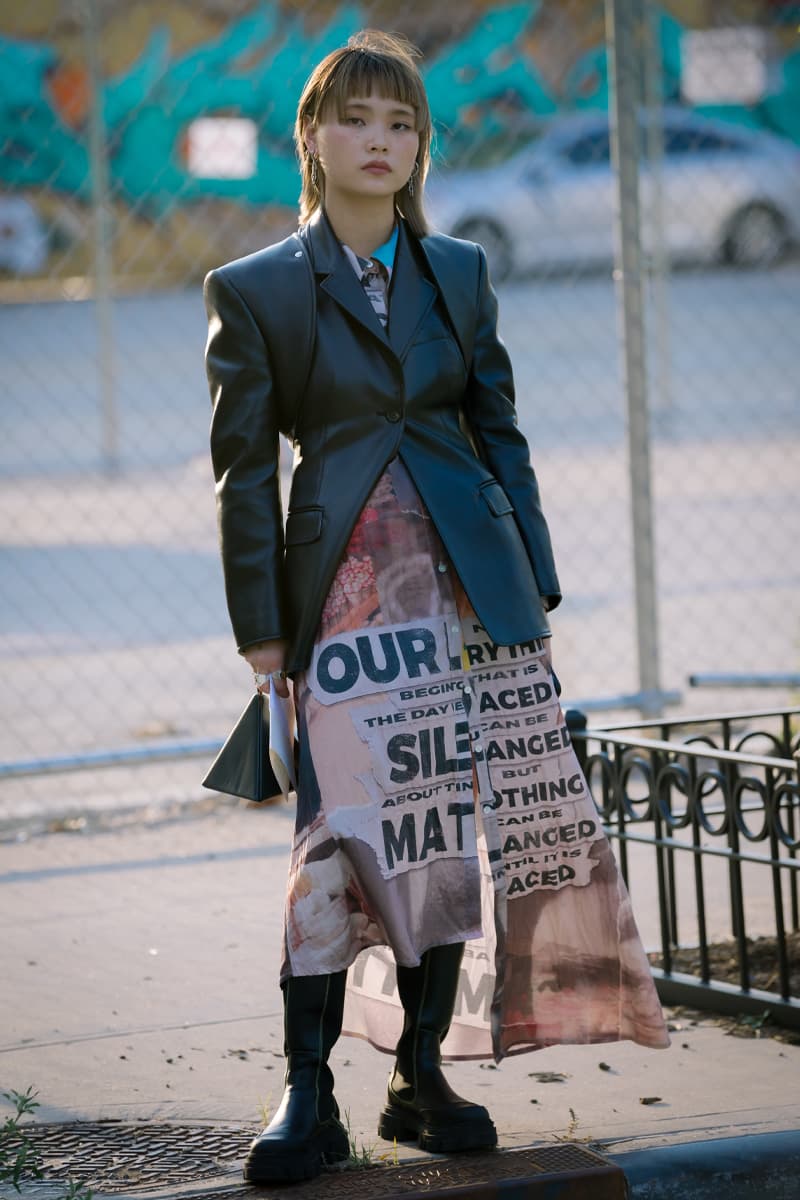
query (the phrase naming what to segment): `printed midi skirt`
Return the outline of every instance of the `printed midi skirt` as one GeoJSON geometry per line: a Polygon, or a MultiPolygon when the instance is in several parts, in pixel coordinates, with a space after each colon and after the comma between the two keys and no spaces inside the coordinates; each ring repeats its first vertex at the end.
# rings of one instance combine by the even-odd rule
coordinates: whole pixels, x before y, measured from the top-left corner
{"type": "Polygon", "coordinates": [[[545,640],[507,647],[495,645],[476,617],[426,509],[403,463],[395,458],[381,477],[354,530],[325,603],[310,666],[294,678],[299,749],[297,819],[289,872],[281,979],[349,968],[344,1030],[392,1053],[402,1025],[394,964],[414,966],[430,946],[466,941],[455,1014],[443,1051],[448,1058],[495,1058],[555,1044],[631,1039],[648,1047],[665,1047],[670,1041],[627,893],[572,746],[548,666],[545,640]]]}

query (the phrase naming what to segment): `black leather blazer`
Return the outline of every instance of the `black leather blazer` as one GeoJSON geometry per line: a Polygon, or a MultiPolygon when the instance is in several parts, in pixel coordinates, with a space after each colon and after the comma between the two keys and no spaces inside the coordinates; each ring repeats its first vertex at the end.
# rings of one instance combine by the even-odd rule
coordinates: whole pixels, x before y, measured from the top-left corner
{"type": "Polygon", "coordinates": [[[279,636],[288,639],[287,671],[308,665],[322,606],[357,518],[380,475],[393,457],[399,454],[419,490],[480,621],[498,644],[515,644],[549,632],[545,612],[561,600],[552,549],[526,440],[517,427],[511,363],[496,328],[497,306],[481,247],[437,234],[417,239],[402,220],[390,290],[388,330],[384,331],[324,213],[291,238],[210,272],[203,287],[209,323],[206,363],[213,408],[211,443],[227,601],[238,648],[279,636]],[[279,482],[279,435],[281,431],[294,442],[295,460],[284,532],[279,482]]]}

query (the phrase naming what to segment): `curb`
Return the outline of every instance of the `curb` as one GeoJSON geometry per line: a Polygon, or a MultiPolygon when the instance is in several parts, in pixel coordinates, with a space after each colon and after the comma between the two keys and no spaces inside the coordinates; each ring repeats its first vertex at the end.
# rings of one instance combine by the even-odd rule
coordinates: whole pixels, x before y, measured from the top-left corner
{"type": "Polygon", "coordinates": [[[602,1147],[606,1156],[623,1170],[629,1185],[631,1200],[739,1200],[796,1200],[800,1194],[800,1129],[695,1141],[616,1154],[607,1146],[602,1147]]]}
{"type": "Polygon", "coordinates": [[[263,1195],[282,1200],[410,1200],[432,1200],[437,1196],[468,1200],[587,1200],[765,1200],[797,1200],[800,1190],[800,1129],[722,1137],[613,1153],[613,1143],[545,1143],[487,1154],[438,1156],[406,1159],[393,1168],[370,1171],[328,1171],[310,1181],[269,1187],[268,1193],[243,1182],[240,1162],[253,1134],[238,1128],[157,1125],[126,1126],[112,1122],[32,1125],[41,1153],[52,1161],[56,1173],[46,1182],[32,1182],[24,1188],[29,1200],[62,1200],[69,1159],[102,1166],[112,1157],[124,1174],[109,1186],[105,1180],[93,1189],[96,1200],[246,1200],[263,1195]],[[169,1165],[176,1152],[179,1148],[183,1179],[169,1179],[169,1165]],[[156,1152],[143,1175],[138,1161],[151,1141],[156,1152]]]}

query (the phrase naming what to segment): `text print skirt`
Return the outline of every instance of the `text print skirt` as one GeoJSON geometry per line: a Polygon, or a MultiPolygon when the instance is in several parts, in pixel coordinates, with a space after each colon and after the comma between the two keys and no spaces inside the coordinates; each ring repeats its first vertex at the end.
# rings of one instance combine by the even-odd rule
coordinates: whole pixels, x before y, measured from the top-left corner
{"type": "Polygon", "coordinates": [[[310,666],[294,679],[300,753],[297,819],[289,873],[282,978],[339,971],[350,966],[344,1031],[366,1038],[379,1049],[393,1052],[402,1024],[394,964],[413,966],[432,945],[466,942],[455,1015],[444,1049],[447,1058],[495,1058],[548,1045],[630,1039],[652,1048],[669,1045],[661,1009],[624,885],[570,741],[540,640],[509,647],[495,645],[478,622],[419,495],[401,461],[395,458],[380,479],[359,519],[328,595],[310,666]]]}

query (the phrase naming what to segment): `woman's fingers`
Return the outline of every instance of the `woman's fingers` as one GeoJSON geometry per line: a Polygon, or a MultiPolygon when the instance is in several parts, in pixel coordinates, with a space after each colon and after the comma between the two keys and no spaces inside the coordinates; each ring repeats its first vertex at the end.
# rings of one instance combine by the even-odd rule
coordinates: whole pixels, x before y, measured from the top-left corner
{"type": "Polygon", "coordinates": [[[256,690],[264,694],[268,694],[271,688],[275,688],[276,694],[285,698],[289,695],[286,672],[282,669],[275,669],[268,671],[253,670],[256,690]]]}
{"type": "Polygon", "coordinates": [[[271,676],[270,685],[275,688],[276,694],[284,698],[288,698],[289,694],[288,682],[285,676],[281,678],[281,674],[276,673],[271,676]]]}

